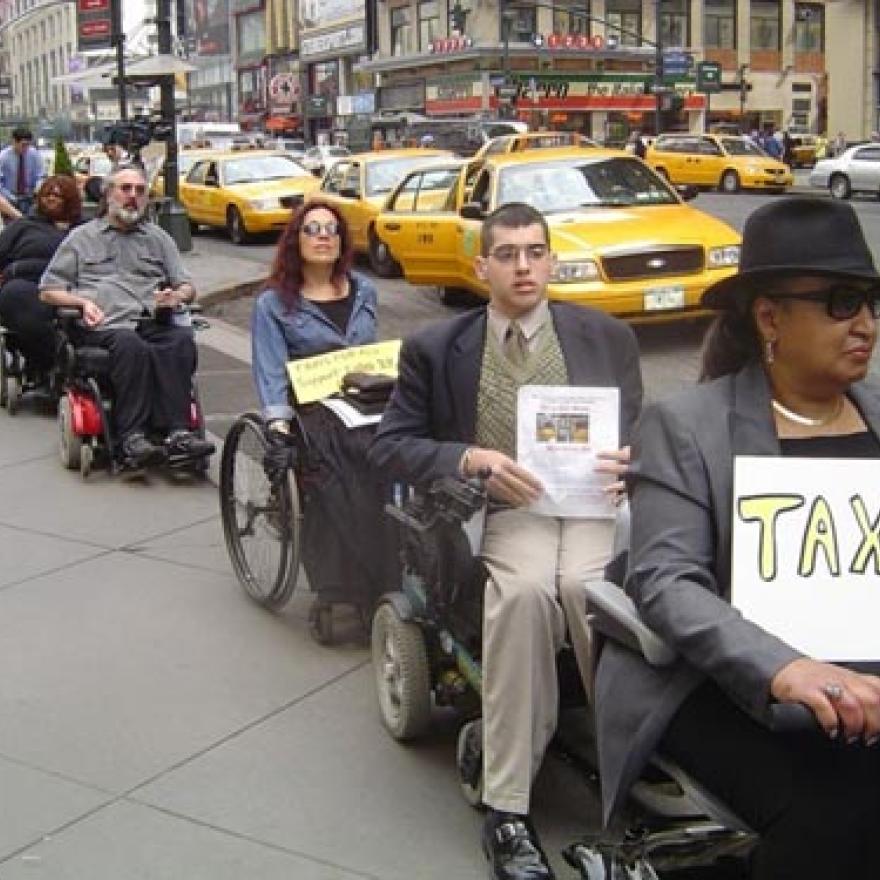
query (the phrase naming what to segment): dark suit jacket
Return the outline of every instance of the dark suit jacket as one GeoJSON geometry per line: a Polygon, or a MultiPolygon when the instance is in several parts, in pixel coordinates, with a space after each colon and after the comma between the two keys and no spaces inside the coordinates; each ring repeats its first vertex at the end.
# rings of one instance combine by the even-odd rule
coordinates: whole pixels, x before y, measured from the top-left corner
{"type": "MultiPolygon", "coordinates": [[[[400,353],[398,382],[369,452],[372,463],[390,475],[415,484],[423,484],[444,476],[456,475],[464,450],[475,442],[478,391],[487,322],[485,309],[477,309],[448,321],[433,325],[406,340],[400,353]]],[[[627,444],[641,405],[642,387],[637,344],[631,328],[619,321],[592,309],[553,302],[549,307],[572,385],[621,388],[621,443],[627,444]]]]}
{"type": "MultiPolygon", "coordinates": [[[[642,617],[683,658],[668,668],[651,668],[637,655],[611,642],[603,649],[597,674],[596,705],[600,767],[606,820],[620,803],[686,696],[707,676],[715,680],[736,703],[758,721],[765,720],[770,701],[769,684],[777,671],[800,655],[788,645],[748,621],[730,606],[731,532],[734,457],[740,455],[779,456],[780,448],[773,422],[769,388],[761,366],[754,362],[738,373],[696,387],[672,399],[646,409],[637,430],[631,474],[632,485],[630,566],[626,587],[642,617]]],[[[880,397],[875,388],[859,383],[849,393],[873,433],[880,438],[880,397]]]]}

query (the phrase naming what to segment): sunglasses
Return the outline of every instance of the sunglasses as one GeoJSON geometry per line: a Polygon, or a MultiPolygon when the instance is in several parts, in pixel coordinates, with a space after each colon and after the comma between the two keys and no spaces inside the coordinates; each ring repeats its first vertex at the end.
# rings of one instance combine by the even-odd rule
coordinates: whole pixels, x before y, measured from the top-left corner
{"type": "Polygon", "coordinates": [[[550,249],[546,243],[532,243],[521,247],[514,245],[500,245],[489,252],[489,256],[493,258],[501,264],[508,265],[519,262],[520,256],[524,255],[528,263],[539,262],[548,256],[550,249]]]}
{"type": "Polygon", "coordinates": [[[124,183],[115,185],[117,186],[115,187],[125,194],[134,193],[139,196],[145,195],[147,191],[147,186],[143,184],[124,183]]]}
{"type": "Polygon", "coordinates": [[[774,298],[816,302],[823,304],[827,314],[831,319],[839,321],[850,320],[860,313],[865,304],[874,318],[880,318],[880,287],[861,289],[843,286],[835,286],[822,291],[817,291],[813,293],[791,294],[773,294],[774,298]]]}
{"type": "Polygon", "coordinates": [[[332,221],[323,224],[317,221],[309,221],[301,227],[302,233],[309,237],[316,237],[323,234],[332,237],[334,237],[340,234],[340,227],[339,223],[332,221]]]}

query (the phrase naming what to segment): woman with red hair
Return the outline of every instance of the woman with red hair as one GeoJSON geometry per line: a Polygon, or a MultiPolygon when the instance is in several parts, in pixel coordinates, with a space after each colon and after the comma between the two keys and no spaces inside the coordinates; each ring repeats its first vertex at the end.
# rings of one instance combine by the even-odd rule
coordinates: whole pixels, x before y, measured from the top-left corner
{"type": "Polygon", "coordinates": [[[374,428],[347,429],[331,411],[319,404],[297,405],[289,388],[286,364],[291,360],[376,341],[377,290],[370,280],[351,270],[354,255],[346,221],[332,204],[314,200],[294,213],[279,241],[268,286],[256,302],[252,319],[252,358],[255,383],[272,442],[265,462],[270,479],[278,479],[296,460],[296,448],[290,440],[290,424],[295,414],[308,440],[309,462],[298,462],[304,506],[303,562],[312,588],[326,601],[353,601],[367,609],[375,597],[388,588],[386,566],[397,561],[388,539],[382,510],[386,495],[384,484],[365,459],[374,428]],[[352,599],[354,587],[363,592],[352,599]]]}

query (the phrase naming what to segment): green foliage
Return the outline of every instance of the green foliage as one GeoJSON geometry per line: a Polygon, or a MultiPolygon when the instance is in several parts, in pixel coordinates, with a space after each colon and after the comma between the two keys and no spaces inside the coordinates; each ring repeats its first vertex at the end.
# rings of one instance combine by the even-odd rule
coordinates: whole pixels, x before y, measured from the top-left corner
{"type": "Polygon", "coordinates": [[[59,137],[55,143],[55,152],[53,173],[73,176],[73,165],[65,143],[63,139],[59,137]]]}

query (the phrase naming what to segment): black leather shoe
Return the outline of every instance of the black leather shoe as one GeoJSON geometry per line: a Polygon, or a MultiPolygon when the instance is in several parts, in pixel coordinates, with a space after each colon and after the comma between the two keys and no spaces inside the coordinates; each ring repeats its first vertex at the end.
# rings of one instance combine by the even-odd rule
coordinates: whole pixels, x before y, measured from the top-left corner
{"type": "Polygon", "coordinates": [[[492,867],[492,877],[496,880],[554,880],[555,876],[546,858],[535,830],[527,816],[488,810],[482,836],[483,850],[492,867]]]}
{"type": "Polygon", "coordinates": [[[166,448],[169,456],[184,456],[194,458],[210,456],[215,452],[215,445],[211,442],[202,438],[190,431],[178,430],[169,435],[166,441],[166,448]]]}
{"type": "Polygon", "coordinates": [[[134,433],[127,436],[122,443],[122,452],[128,463],[135,467],[144,467],[163,463],[166,458],[165,450],[161,447],[153,444],[141,433],[134,433]]]}

